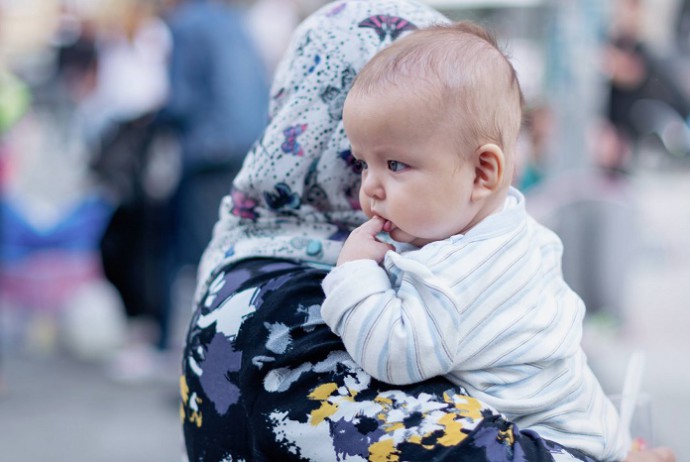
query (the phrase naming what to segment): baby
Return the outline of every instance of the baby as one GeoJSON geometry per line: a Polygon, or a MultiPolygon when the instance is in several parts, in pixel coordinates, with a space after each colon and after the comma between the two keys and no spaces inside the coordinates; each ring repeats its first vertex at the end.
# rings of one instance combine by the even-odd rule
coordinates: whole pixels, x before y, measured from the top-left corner
{"type": "Polygon", "coordinates": [[[416,31],[381,51],[361,70],[346,100],[342,119],[355,157],[362,169],[360,204],[370,220],[351,233],[344,244],[336,266],[322,283],[326,296],[321,312],[326,323],[341,337],[350,355],[373,377],[392,384],[406,384],[441,375],[466,388],[470,395],[492,406],[523,428],[532,428],[542,436],[583,451],[601,460],[624,460],[631,440],[589,366],[580,344],[585,305],[561,278],[562,245],[557,236],[527,215],[523,194],[511,187],[516,145],[521,123],[522,95],[515,71],[490,34],[478,25],[463,22],[416,31]]]}

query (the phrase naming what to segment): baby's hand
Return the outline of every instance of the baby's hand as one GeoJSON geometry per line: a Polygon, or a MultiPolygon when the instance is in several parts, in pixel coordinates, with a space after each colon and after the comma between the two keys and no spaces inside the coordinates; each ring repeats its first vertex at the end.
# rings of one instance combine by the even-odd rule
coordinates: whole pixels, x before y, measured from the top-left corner
{"type": "Polygon", "coordinates": [[[380,217],[375,216],[353,231],[345,242],[338,258],[337,265],[343,264],[347,262],[362,259],[370,259],[380,263],[382,262],[386,252],[395,248],[391,245],[380,241],[376,239],[376,235],[383,230],[387,222],[380,217]]]}

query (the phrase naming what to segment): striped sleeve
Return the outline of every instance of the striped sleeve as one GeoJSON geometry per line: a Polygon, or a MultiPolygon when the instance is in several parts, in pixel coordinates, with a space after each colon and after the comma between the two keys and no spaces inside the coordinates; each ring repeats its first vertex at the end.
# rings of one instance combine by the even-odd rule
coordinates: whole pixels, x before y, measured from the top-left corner
{"type": "Polygon", "coordinates": [[[421,263],[396,255],[395,262],[399,275],[399,284],[394,288],[384,270],[371,260],[354,261],[336,268],[326,277],[323,283],[326,298],[322,306],[322,316],[331,329],[342,338],[348,352],[367,372],[377,379],[394,384],[407,384],[448,373],[453,367],[459,338],[458,323],[459,311],[451,292],[444,286],[443,282],[421,263]]]}

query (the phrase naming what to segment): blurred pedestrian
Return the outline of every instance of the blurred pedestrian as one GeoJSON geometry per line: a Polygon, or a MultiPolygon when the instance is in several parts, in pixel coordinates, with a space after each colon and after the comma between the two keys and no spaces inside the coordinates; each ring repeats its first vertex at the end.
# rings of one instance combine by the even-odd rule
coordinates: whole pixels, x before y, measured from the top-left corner
{"type": "Polygon", "coordinates": [[[166,68],[170,47],[170,35],[165,23],[157,16],[156,11],[150,3],[139,0],[126,0],[118,3],[118,8],[113,11],[110,21],[98,34],[97,43],[97,72],[94,90],[83,103],[80,110],[83,133],[92,147],[96,146],[111,132],[116,131],[120,124],[125,124],[147,114],[159,110],[168,94],[166,68]]]}
{"type": "Polygon", "coordinates": [[[160,237],[160,229],[167,227],[167,205],[163,198],[152,195],[147,186],[153,162],[154,119],[167,99],[168,89],[167,69],[171,43],[170,31],[153,3],[145,0],[126,0],[108,4],[112,9],[98,33],[96,87],[79,108],[81,132],[92,155],[91,164],[101,187],[112,202],[115,210],[100,244],[104,271],[107,278],[118,290],[130,321],[132,341],[116,360],[111,372],[118,377],[130,378],[149,374],[151,362],[151,344],[158,342],[158,328],[162,321],[169,299],[167,278],[163,269],[167,260],[167,240],[160,237]],[[137,329],[140,325],[147,330],[141,336],[137,329]]]}
{"type": "Polygon", "coordinates": [[[604,51],[604,70],[608,78],[609,89],[607,115],[611,127],[605,127],[605,134],[614,137],[606,142],[611,148],[603,152],[599,159],[599,165],[612,172],[627,172],[631,167],[636,147],[644,137],[653,134],[657,135],[667,151],[676,155],[690,154],[690,135],[685,120],[690,113],[690,95],[686,94],[676,81],[667,65],[646,46],[642,38],[642,24],[646,13],[643,0],[618,0],[614,6],[612,16],[612,31],[604,51]]]}
{"type": "MultiPolygon", "coordinates": [[[[173,130],[178,137],[181,150],[181,176],[172,201],[172,238],[173,252],[168,270],[171,286],[181,266],[195,266],[211,236],[212,228],[217,218],[217,206],[223,196],[228,193],[234,177],[241,166],[246,153],[267,122],[268,82],[262,59],[246,28],[241,10],[230,2],[219,0],[173,0],[166,18],[172,37],[172,49],[169,68],[169,96],[159,118],[161,125],[173,130]]],[[[166,347],[168,326],[164,321],[160,347],[166,347]]]]}

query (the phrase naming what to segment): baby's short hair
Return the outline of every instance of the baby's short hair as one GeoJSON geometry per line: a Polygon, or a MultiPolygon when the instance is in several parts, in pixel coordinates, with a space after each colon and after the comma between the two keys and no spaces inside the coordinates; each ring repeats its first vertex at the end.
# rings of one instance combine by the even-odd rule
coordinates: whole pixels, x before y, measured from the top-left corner
{"type": "Polygon", "coordinates": [[[496,143],[508,154],[514,150],[521,124],[523,97],[515,70],[507,57],[499,47],[495,37],[482,27],[467,20],[446,25],[438,25],[414,31],[381,51],[363,68],[357,77],[351,91],[352,96],[370,95],[392,86],[402,91],[409,91],[428,101],[434,107],[445,108],[447,116],[438,118],[457,134],[459,144],[473,149],[487,143],[496,143]]]}

